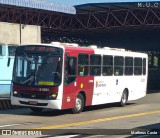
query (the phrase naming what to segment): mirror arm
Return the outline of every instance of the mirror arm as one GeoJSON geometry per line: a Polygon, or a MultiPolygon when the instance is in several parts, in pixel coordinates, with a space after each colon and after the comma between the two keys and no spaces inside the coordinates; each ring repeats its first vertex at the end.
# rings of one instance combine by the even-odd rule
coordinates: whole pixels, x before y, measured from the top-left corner
{"type": "Polygon", "coordinates": [[[11,58],[9,56],[8,58],[7,67],[9,67],[10,66],[10,62],[11,58]]]}

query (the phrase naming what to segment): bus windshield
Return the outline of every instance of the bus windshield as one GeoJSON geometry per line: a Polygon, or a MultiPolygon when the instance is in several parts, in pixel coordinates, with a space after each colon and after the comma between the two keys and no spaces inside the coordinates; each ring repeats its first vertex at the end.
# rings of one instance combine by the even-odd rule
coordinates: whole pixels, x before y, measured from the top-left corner
{"type": "Polygon", "coordinates": [[[20,55],[17,55],[15,59],[14,69],[13,74],[13,83],[16,84],[20,85],[37,86],[57,86],[61,84],[62,72],[62,57],[57,55],[51,54],[44,54],[46,55],[40,54],[42,55],[34,54],[24,54],[20,55]]]}

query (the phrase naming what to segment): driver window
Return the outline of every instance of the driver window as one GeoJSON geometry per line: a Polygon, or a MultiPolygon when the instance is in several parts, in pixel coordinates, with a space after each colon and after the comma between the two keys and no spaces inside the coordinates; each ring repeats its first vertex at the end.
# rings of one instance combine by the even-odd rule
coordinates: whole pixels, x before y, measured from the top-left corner
{"type": "Polygon", "coordinates": [[[72,83],[76,80],[76,61],[77,63],[76,57],[70,57],[66,60],[65,71],[65,84],[68,85],[72,83]]]}

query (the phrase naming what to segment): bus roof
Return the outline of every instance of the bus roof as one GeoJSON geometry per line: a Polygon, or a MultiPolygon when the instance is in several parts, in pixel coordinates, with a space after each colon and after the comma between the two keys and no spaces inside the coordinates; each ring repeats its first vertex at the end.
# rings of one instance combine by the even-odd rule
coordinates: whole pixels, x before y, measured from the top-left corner
{"type": "Polygon", "coordinates": [[[54,42],[53,44],[53,42],[49,44],[42,43],[40,44],[25,44],[20,46],[33,45],[31,46],[36,45],[38,46],[39,45],[43,46],[41,45],[46,46],[52,46],[59,47],[69,52],[74,52],[76,51],[81,52],[85,52],[85,53],[93,51],[96,53],[101,54],[107,53],[114,54],[125,53],[123,54],[128,55],[132,53],[132,54],[136,54],[140,55],[140,54],[144,56],[147,55],[146,53],[138,52],[124,49],[120,48],[103,47],[97,47],[96,45],[92,45],[85,47],[77,45],[79,44],[71,43],[64,43],[54,42]],[[110,53],[111,52],[113,53],[110,53]],[[126,54],[127,53],[129,54],[126,54]]]}

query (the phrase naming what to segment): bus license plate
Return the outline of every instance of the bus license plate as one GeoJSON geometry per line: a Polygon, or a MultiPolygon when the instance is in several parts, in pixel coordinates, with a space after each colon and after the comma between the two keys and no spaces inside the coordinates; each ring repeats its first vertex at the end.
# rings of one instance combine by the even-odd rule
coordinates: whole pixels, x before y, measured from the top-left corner
{"type": "Polygon", "coordinates": [[[38,102],[36,101],[29,101],[29,104],[33,105],[37,105],[38,102]]]}

